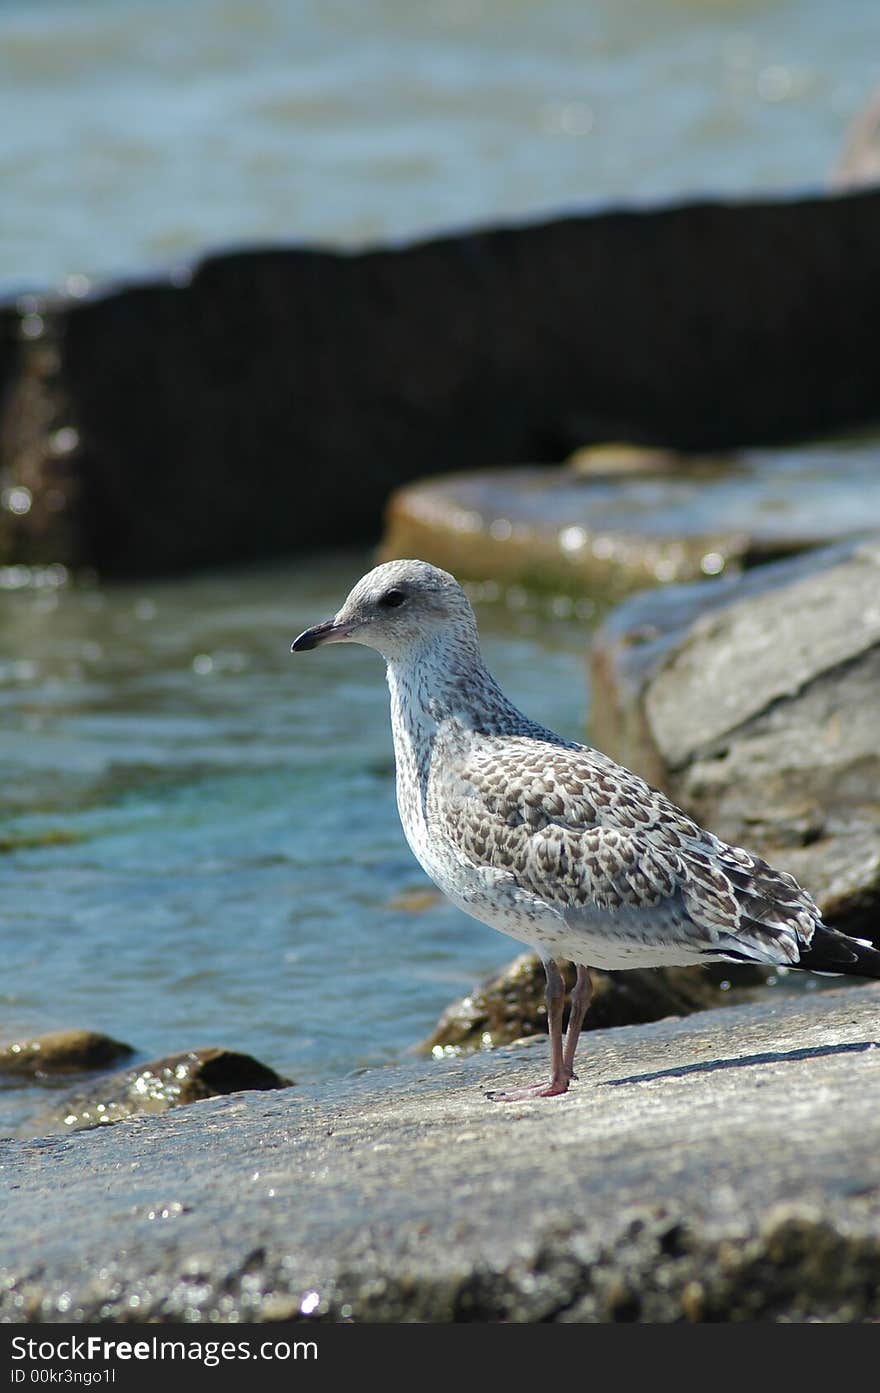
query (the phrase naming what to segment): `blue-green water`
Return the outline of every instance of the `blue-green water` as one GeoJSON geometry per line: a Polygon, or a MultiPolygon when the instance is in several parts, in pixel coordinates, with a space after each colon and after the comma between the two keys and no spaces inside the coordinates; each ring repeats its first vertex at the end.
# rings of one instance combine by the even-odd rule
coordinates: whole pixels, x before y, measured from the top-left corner
{"type": "MultiPolygon", "coordinates": [[[[0,736],[0,922],[4,967],[0,993],[0,1039],[76,1024],[102,1029],[151,1054],[216,1043],[249,1051],[296,1079],[315,1078],[392,1058],[426,1035],[443,1007],[516,951],[509,940],[468,919],[439,898],[414,911],[395,901],[429,886],[403,840],[396,812],[387,696],[381,659],[353,645],[292,658],[289,642],[303,627],[332,613],[371,559],[353,555],[252,572],[105,590],[58,583],[60,572],[0,573],[0,736]]],[[[489,657],[500,680],[523,706],[575,737],[585,721],[584,625],[563,602],[536,606],[516,591],[511,599],[478,603],[489,657]]],[[[0,1092],[0,1132],[33,1107],[30,1089],[0,1092]]]]}
{"type": "Polygon", "coordinates": [[[458,224],[555,212],[559,207],[687,194],[822,186],[849,122],[880,77],[880,5],[871,0],[436,0],[0,0],[0,180],[5,196],[0,231],[0,286],[46,285],[69,275],[136,272],[185,258],[210,244],[321,239],[346,244],[405,236],[458,224]]]}

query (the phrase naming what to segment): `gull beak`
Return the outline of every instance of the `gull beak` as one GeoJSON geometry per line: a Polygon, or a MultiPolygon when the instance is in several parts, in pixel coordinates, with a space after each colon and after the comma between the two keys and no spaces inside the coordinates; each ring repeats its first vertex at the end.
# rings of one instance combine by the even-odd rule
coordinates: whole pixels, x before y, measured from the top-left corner
{"type": "Polygon", "coordinates": [[[351,623],[340,623],[335,619],[331,619],[303,631],[291,644],[291,654],[311,650],[323,644],[345,641],[350,635],[353,627],[351,623]]]}

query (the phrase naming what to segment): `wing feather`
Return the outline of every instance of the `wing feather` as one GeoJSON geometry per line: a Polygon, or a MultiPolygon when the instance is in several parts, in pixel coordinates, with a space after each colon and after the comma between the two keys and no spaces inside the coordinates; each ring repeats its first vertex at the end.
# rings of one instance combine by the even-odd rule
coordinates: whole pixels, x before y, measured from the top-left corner
{"type": "Polygon", "coordinates": [[[505,738],[502,747],[488,737],[475,744],[433,797],[433,816],[442,818],[444,834],[471,865],[509,873],[523,889],[568,916],[588,909],[620,914],[643,909],[679,913],[708,953],[777,963],[796,962],[821,919],[813,901],[792,877],[703,830],[664,794],[590,747],[558,745],[527,737],[505,738]]]}

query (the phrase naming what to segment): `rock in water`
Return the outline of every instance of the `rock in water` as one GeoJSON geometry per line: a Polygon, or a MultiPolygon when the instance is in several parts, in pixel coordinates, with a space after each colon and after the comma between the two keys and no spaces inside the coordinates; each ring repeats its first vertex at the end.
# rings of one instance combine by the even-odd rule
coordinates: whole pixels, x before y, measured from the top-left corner
{"type": "Polygon", "coordinates": [[[189,1051],[152,1060],[135,1068],[108,1074],[97,1080],[87,1089],[77,1090],[66,1095],[32,1125],[30,1131],[79,1131],[119,1121],[136,1113],[157,1113],[219,1095],[248,1090],[262,1090],[286,1087],[291,1082],[247,1054],[214,1047],[189,1051]]]}
{"type": "MultiPolygon", "coordinates": [[[[593,1029],[646,1023],[747,999],[746,988],[763,982],[768,972],[757,966],[729,964],[721,968],[664,968],[613,973],[592,970],[593,998],[584,1028],[593,1029]]],[[[459,1001],[452,1003],[444,1012],[431,1035],[419,1047],[420,1051],[437,1055],[501,1045],[547,1031],[547,1014],[544,992],[546,978],[539,956],[526,952],[459,1001]]],[[[572,963],[563,965],[567,1001],[576,978],[572,963]]]]}
{"type": "Polygon", "coordinates": [[[712,459],[610,447],[579,453],[567,468],[525,467],[436,476],[411,483],[391,495],[381,551],[384,557],[422,556],[464,578],[477,581],[489,579],[546,591],[561,591],[615,599],[658,583],[685,582],[753,566],[861,534],[866,514],[880,512],[880,487],[874,458],[866,452],[814,447],[792,452],[755,452],[738,459],[712,459]]]}
{"type": "Polygon", "coordinates": [[[22,1039],[0,1045],[0,1073],[36,1076],[89,1071],[104,1068],[118,1059],[134,1054],[131,1046],[99,1032],[79,1029],[68,1029],[22,1039]]]}

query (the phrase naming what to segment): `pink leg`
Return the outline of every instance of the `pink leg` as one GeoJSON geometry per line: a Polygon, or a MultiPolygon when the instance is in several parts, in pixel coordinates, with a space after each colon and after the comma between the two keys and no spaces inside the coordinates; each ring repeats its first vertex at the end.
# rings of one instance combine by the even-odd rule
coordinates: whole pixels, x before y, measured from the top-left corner
{"type": "MultiPolygon", "coordinates": [[[[548,959],[544,964],[547,977],[546,997],[551,1057],[551,1077],[548,1083],[534,1085],[503,1092],[491,1092],[488,1096],[494,1101],[510,1102],[535,1097],[551,1097],[567,1092],[572,1072],[565,1062],[562,1037],[562,1025],[565,991],[563,978],[556,963],[548,959]]],[[[585,1002],[578,1023],[571,1052],[572,1058],[586,1004],[585,1002]]],[[[578,987],[581,982],[579,968],[578,987]]]]}
{"type": "Polygon", "coordinates": [[[592,981],[588,967],[578,965],[576,983],[572,993],[569,1021],[564,1043],[563,1066],[570,1079],[576,1077],[573,1069],[575,1054],[583,1021],[592,997],[592,981]]]}

